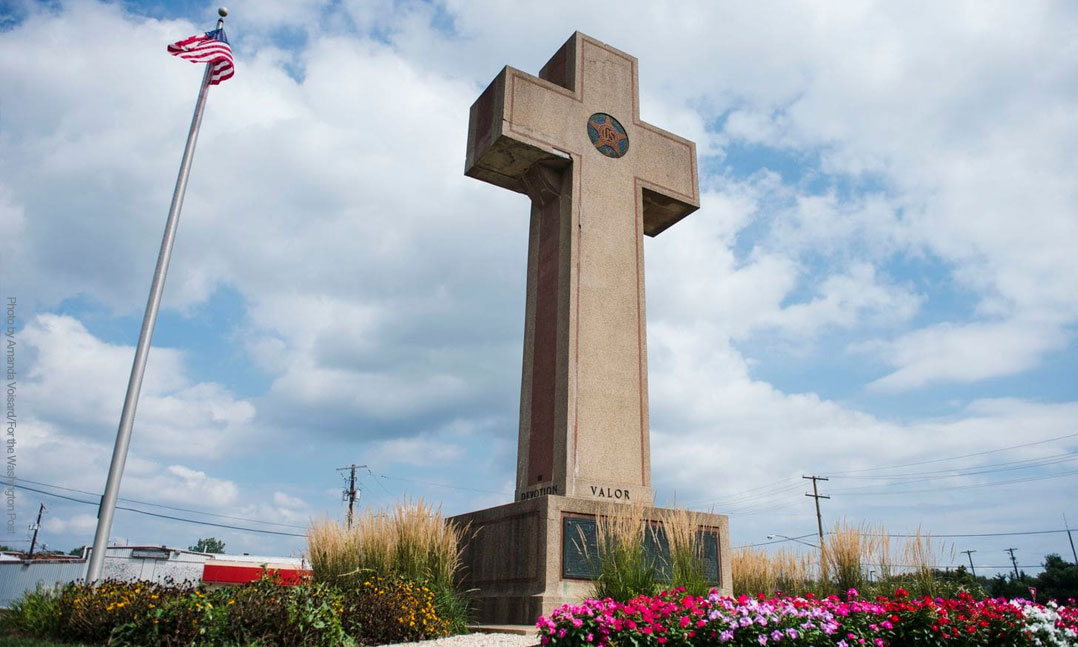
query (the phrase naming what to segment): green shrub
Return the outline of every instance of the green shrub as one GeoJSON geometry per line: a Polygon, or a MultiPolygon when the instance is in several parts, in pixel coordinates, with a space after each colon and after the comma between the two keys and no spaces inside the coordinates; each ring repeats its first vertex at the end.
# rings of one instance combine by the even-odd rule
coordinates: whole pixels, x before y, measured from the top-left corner
{"type": "Polygon", "coordinates": [[[344,632],[340,619],[343,609],[343,598],[333,587],[319,583],[308,583],[296,586],[279,586],[274,579],[264,577],[256,583],[220,591],[228,596],[220,598],[218,603],[228,609],[228,620],[222,631],[223,644],[256,645],[263,647],[332,647],[354,644],[344,632]]]}
{"type": "Polygon", "coordinates": [[[202,591],[187,590],[185,595],[167,596],[162,602],[128,623],[114,628],[110,638],[110,647],[143,647],[150,645],[161,647],[192,647],[218,644],[228,617],[227,605],[220,599],[227,596],[228,590],[208,594],[202,591]]]}
{"type": "Polygon", "coordinates": [[[54,630],[50,635],[61,639],[102,643],[108,640],[114,628],[133,622],[171,599],[184,596],[191,591],[190,587],[146,582],[130,582],[106,580],[95,586],[77,582],[66,585],[60,592],[54,630]]]}
{"type": "Polygon", "coordinates": [[[449,635],[450,623],[438,613],[435,593],[425,584],[391,577],[372,576],[368,578],[350,578],[351,584],[342,588],[343,610],[341,617],[344,630],[359,642],[366,645],[377,645],[425,640],[449,635]]]}
{"type": "Polygon", "coordinates": [[[50,588],[39,586],[35,591],[29,592],[21,599],[13,603],[7,613],[3,617],[3,628],[5,633],[15,633],[31,636],[48,636],[53,635],[59,610],[60,590],[56,588],[50,588]]]}

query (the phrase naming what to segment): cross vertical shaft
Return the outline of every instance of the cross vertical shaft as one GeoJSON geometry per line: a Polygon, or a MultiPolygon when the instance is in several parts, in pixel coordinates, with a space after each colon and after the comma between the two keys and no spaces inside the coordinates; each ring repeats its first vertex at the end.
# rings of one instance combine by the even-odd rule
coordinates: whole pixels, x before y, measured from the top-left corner
{"type": "Polygon", "coordinates": [[[576,32],[543,68],[538,78],[506,66],[471,108],[466,175],[530,196],[531,210],[516,495],[517,500],[552,494],[648,504],[652,503],[648,414],[643,235],[656,235],[699,207],[694,144],[639,120],[637,59],[576,32]]]}

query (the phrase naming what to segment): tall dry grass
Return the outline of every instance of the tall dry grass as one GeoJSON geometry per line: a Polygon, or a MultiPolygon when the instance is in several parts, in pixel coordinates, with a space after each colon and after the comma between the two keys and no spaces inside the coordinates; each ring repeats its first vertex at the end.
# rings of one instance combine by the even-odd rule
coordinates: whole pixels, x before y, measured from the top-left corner
{"type": "Polygon", "coordinates": [[[734,595],[764,593],[770,594],[779,591],[800,594],[817,588],[818,561],[816,555],[785,548],[770,553],[758,547],[748,547],[734,550],[732,558],[733,591],[734,595]]]}
{"type": "Polygon", "coordinates": [[[699,533],[703,522],[703,515],[683,508],[674,508],[663,510],[660,518],[663,530],[668,543],[669,551],[668,563],[666,568],[670,581],[677,586],[684,587],[688,593],[695,595],[705,595],[710,587],[704,567],[703,548],[699,533]]]}
{"type": "Polygon", "coordinates": [[[955,547],[951,544],[935,541],[928,535],[923,534],[919,526],[913,537],[906,538],[903,548],[903,555],[912,588],[922,595],[936,596],[941,593],[941,589],[934,576],[934,571],[940,569],[944,563],[953,563],[955,556],[955,547]]]}
{"type": "Polygon", "coordinates": [[[880,548],[879,536],[886,533],[865,523],[855,526],[843,519],[835,524],[834,529],[823,541],[822,551],[825,579],[833,580],[839,591],[863,588],[871,570],[869,566],[872,560],[879,554],[880,548]]]}
{"type": "Polygon", "coordinates": [[[597,560],[599,572],[593,588],[593,596],[600,599],[608,597],[625,602],[639,595],[653,595],[659,592],[660,586],[659,566],[648,552],[646,545],[655,543],[655,530],[645,513],[646,507],[635,504],[611,504],[596,518],[598,554],[588,558],[597,560]]]}
{"type": "Polygon", "coordinates": [[[326,519],[314,522],[309,530],[307,540],[308,554],[315,580],[348,586],[350,579],[376,575],[426,583],[434,594],[439,615],[449,621],[452,633],[460,633],[466,630],[469,619],[468,599],[459,589],[458,573],[462,565],[463,535],[468,530],[447,522],[439,507],[430,505],[419,499],[412,501],[406,499],[391,508],[378,512],[358,516],[350,529],[339,522],[326,519]]]}
{"type": "Polygon", "coordinates": [[[314,522],[308,533],[308,552],[315,580],[331,582],[348,575],[369,573],[397,577],[452,587],[461,564],[462,537],[464,530],[447,523],[439,507],[426,504],[421,498],[415,501],[405,500],[382,512],[358,516],[350,530],[338,521],[322,520],[314,522]]]}
{"type": "Polygon", "coordinates": [[[732,571],[735,594],[769,593],[779,590],[788,592],[843,593],[852,588],[869,595],[892,594],[897,587],[905,588],[915,595],[937,595],[944,591],[935,575],[936,571],[954,560],[954,546],[934,540],[919,530],[912,537],[892,539],[884,526],[863,523],[856,526],[842,519],[825,538],[821,552],[807,553],[785,549],[769,552],[760,548],[744,548],[735,550],[732,557],[732,571]]]}

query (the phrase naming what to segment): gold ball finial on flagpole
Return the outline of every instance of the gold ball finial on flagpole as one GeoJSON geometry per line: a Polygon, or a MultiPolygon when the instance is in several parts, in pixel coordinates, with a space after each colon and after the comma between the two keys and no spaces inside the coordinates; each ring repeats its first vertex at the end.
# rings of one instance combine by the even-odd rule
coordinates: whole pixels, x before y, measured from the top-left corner
{"type": "Polygon", "coordinates": [[[223,7],[219,7],[218,12],[219,16],[222,18],[226,17],[228,14],[228,10],[227,8],[222,6],[223,7]]]}

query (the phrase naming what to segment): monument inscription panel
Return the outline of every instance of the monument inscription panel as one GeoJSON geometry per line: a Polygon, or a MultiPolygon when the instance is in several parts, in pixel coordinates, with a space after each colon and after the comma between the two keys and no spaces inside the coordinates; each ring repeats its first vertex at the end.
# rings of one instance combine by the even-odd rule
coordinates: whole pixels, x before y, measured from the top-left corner
{"type": "MultiPolygon", "coordinates": [[[[593,580],[599,576],[599,555],[598,526],[596,518],[565,516],[562,525],[562,578],[593,580]]],[[[718,528],[701,527],[697,532],[696,537],[701,555],[705,577],[708,584],[717,586],[721,584],[720,540],[718,528]]],[[[657,569],[661,581],[669,582],[671,577],[670,566],[671,560],[669,542],[662,524],[658,522],[651,522],[649,530],[645,534],[644,546],[649,559],[657,569]]]]}
{"type": "Polygon", "coordinates": [[[597,524],[594,518],[565,517],[563,521],[563,548],[562,577],[569,579],[582,579],[593,580],[597,578],[599,573],[599,566],[596,558],[598,554],[597,524]]]}

